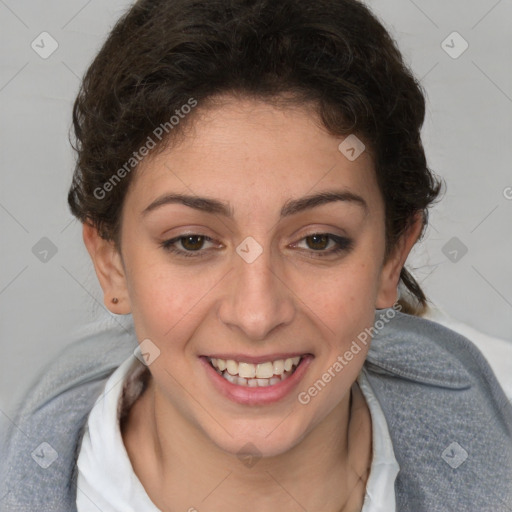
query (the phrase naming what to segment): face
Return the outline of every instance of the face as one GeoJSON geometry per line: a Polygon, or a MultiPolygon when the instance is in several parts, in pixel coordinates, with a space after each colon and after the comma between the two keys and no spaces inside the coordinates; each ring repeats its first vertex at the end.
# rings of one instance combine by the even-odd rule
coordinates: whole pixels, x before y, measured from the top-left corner
{"type": "Polygon", "coordinates": [[[150,365],[156,391],[168,415],[222,449],[235,453],[248,442],[254,444],[264,456],[278,455],[292,448],[329,418],[346,396],[360,371],[369,347],[363,347],[306,405],[298,399],[335,364],[363,329],[373,325],[375,307],[390,307],[395,301],[399,272],[411,244],[384,263],[385,234],[384,203],[377,184],[373,162],[367,150],[352,162],[337,148],[344,139],[326,134],[307,109],[278,109],[257,101],[233,99],[214,109],[202,111],[183,142],[142,163],[124,201],[121,234],[121,258],[97,238],[93,249],[93,235],[85,237],[105,293],[105,301],[115,313],[132,313],[138,341],[149,339],[151,350],[159,354],[150,365]],[[118,307],[109,303],[112,296],[121,297],[118,307]],[[176,195],[190,196],[187,204],[176,199],[176,195]],[[324,193],[314,202],[306,198],[324,193]]]}

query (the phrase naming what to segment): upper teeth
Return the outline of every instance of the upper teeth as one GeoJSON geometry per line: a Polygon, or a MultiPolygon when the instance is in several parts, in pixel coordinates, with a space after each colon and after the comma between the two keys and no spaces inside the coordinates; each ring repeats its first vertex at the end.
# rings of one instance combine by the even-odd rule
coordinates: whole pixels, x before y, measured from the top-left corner
{"type": "Polygon", "coordinates": [[[221,371],[227,370],[229,374],[234,376],[237,375],[241,377],[250,379],[255,378],[267,379],[275,375],[281,375],[286,371],[290,371],[292,367],[297,366],[301,358],[300,356],[291,358],[283,359],[255,364],[244,362],[239,362],[232,360],[226,360],[218,358],[209,358],[214,367],[221,371]]]}

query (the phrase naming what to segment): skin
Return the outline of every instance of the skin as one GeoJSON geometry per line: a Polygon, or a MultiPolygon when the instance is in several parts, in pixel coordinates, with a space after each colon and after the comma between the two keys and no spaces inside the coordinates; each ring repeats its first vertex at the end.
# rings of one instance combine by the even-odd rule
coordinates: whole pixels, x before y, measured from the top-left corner
{"type": "MultiPolygon", "coordinates": [[[[243,511],[251,502],[261,511],[335,511],[361,510],[371,457],[371,416],[356,381],[369,347],[363,348],[307,406],[298,403],[297,394],[308,389],[347,349],[360,332],[373,324],[375,308],[391,307],[396,301],[400,271],[422,228],[419,216],[385,262],[384,206],[369,150],[350,162],[337,148],[344,138],[329,135],[307,107],[280,109],[256,100],[227,97],[216,105],[200,111],[181,142],[142,162],[126,195],[122,215],[120,253],[113,243],[100,238],[94,228],[84,223],[83,236],[104,292],[105,305],[115,314],[132,314],[138,341],[149,338],[161,352],[149,367],[152,377],[148,388],[131,409],[123,439],[134,470],[154,503],[162,510],[243,511]],[[231,402],[213,387],[198,356],[224,352],[256,355],[297,352],[315,355],[298,388],[277,403],[266,405],[244,405],[231,402]],[[346,189],[363,198],[368,209],[349,201],[332,202],[280,219],[279,210],[288,200],[323,191],[346,189]],[[234,218],[202,212],[180,204],[166,204],[143,216],[142,212],[156,199],[169,192],[205,196],[229,203],[234,218]],[[215,242],[193,243],[207,255],[203,258],[187,258],[164,251],[159,242],[193,233],[210,236],[215,242]],[[331,240],[322,245],[307,238],[316,233],[328,233],[353,239],[352,249],[321,259],[315,247],[327,252],[336,244],[331,240]],[[236,248],[250,235],[264,250],[251,264],[237,255],[236,248]],[[249,442],[263,457],[251,468],[241,463],[236,453],[249,442]]],[[[173,246],[184,251],[192,246],[178,242],[173,246]]]]}

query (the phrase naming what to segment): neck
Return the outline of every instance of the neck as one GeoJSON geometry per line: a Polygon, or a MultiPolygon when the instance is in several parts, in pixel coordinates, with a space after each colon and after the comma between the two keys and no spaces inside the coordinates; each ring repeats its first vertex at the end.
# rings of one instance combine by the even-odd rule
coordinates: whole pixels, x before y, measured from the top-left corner
{"type": "Polygon", "coordinates": [[[188,510],[237,512],[246,508],[248,503],[258,503],[257,508],[274,512],[293,509],[319,510],[330,512],[361,510],[371,459],[371,418],[364,398],[356,382],[330,414],[293,448],[278,456],[262,458],[251,464],[244,465],[237,456],[226,452],[215,445],[206,436],[170,407],[151,379],[149,386],[130,411],[123,438],[127,451],[135,472],[152,500],[162,510],[188,510]]]}

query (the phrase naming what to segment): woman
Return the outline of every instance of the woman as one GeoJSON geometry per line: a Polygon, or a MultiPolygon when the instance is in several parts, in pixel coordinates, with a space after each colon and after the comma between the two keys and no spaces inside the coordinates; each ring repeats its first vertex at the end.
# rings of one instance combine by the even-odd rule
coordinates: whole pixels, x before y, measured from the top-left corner
{"type": "MultiPolygon", "coordinates": [[[[84,240],[104,293],[105,304],[114,314],[132,314],[138,351],[123,338],[98,337],[69,352],[45,383],[59,381],[60,392],[33,410],[25,425],[46,440],[30,454],[41,468],[22,469],[30,487],[22,494],[9,474],[3,501],[6,510],[224,511],[253,509],[269,511],[512,510],[512,412],[500,387],[483,357],[463,336],[419,317],[428,301],[404,265],[409,252],[426,228],[428,208],[440,193],[440,183],[428,170],[420,137],[425,108],[423,95],[386,30],[364,5],[354,0],[297,1],[141,0],[117,23],[85,76],[73,115],[78,161],[68,200],[72,211],[83,223],[84,240]]],[[[8,460],[11,476],[20,470],[20,444],[8,460]]]]}

